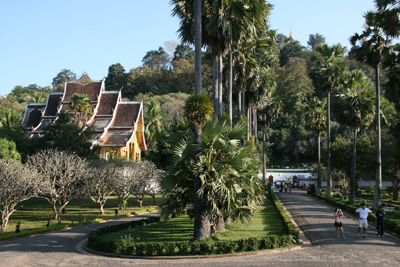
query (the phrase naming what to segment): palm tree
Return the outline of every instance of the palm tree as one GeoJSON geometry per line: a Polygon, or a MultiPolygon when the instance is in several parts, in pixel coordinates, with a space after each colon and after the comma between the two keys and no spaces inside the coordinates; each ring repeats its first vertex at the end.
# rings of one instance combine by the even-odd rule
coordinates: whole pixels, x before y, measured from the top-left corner
{"type": "Polygon", "coordinates": [[[201,37],[202,31],[201,25],[202,21],[202,11],[201,13],[202,5],[202,1],[200,0],[194,0],[194,20],[195,42],[195,90],[196,94],[201,94],[202,88],[202,78],[201,57],[201,53],[202,41],[201,37]]]}
{"type": "Polygon", "coordinates": [[[350,201],[354,201],[356,197],[355,187],[356,183],[356,157],[357,135],[360,130],[362,125],[371,122],[374,114],[374,99],[373,90],[370,86],[370,81],[361,70],[355,70],[350,73],[345,73],[343,77],[344,86],[340,92],[338,92],[336,101],[334,101],[336,119],[341,124],[353,128],[353,145],[352,162],[350,182],[350,201]]]}
{"type": "Polygon", "coordinates": [[[317,150],[318,168],[316,192],[320,195],[321,189],[321,136],[326,130],[326,122],[325,103],[318,98],[314,96],[309,102],[308,106],[307,119],[307,123],[308,127],[312,131],[317,134],[317,142],[318,146],[317,150]]]}
{"type": "Polygon", "coordinates": [[[375,69],[376,104],[377,144],[377,161],[376,180],[374,197],[373,208],[378,208],[381,202],[382,190],[382,168],[381,145],[381,132],[380,83],[380,69],[384,58],[384,54],[389,53],[390,49],[390,41],[389,36],[382,27],[384,21],[380,13],[372,12],[365,13],[365,30],[360,34],[356,33],[350,40],[353,46],[350,52],[350,55],[356,58],[356,59],[369,65],[375,69]]]}
{"type": "Polygon", "coordinates": [[[166,178],[162,180],[161,185],[166,201],[162,209],[162,215],[167,217],[171,213],[179,213],[192,203],[191,182],[192,177],[199,176],[201,180],[201,186],[198,193],[214,231],[220,231],[224,229],[225,221],[240,219],[250,219],[255,207],[261,203],[264,197],[261,183],[257,177],[261,162],[250,146],[240,147],[240,141],[246,133],[246,127],[243,123],[231,127],[228,122],[214,119],[206,124],[203,128],[201,145],[191,146],[191,140],[182,139],[174,149],[174,164],[166,178]]]}
{"type": "Polygon", "coordinates": [[[330,124],[330,117],[331,109],[330,111],[331,92],[339,87],[339,81],[345,65],[344,64],[343,57],[346,49],[339,44],[331,46],[325,45],[320,46],[316,47],[315,51],[320,53],[312,57],[312,61],[316,63],[315,67],[312,71],[312,75],[317,88],[323,91],[327,92],[327,153],[328,151],[327,160],[327,187],[326,194],[331,197],[332,194],[331,190],[332,188],[331,161],[331,147],[330,124]]]}
{"type": "Polygon", "coordinates": [[[278,116],[280,112],[281,106],[281,100],[273,96],[272,92],[268,92],[268,94],[264,97],[262,101],[259,101],[258,107],[257,118],[263,128],[263,180],[263,184],[266,185],[266,133],[269,127],[275,120],[278,116]]]}
{"type": "Polygon", "coordinates": [[[146,140],[151,145],[153,149],[157,141],[157,136],[164,130],[164,126],[162,121],[163,115],[162,117],[160,103],[156,101],[151,101],[147,103],[147,109],[148,107],[146,114],[149,122],[148,123],[145,130],[146,140]]]}
{"type": "Polygon", "coordinates": [[[74,114],[73,115],[76,120],[77,127],[81,127],[85,126],[89,118],[92,114],[93,113],[92,109],[88,95],[75,93],[71,96],[70,110],[69,108],[68,112],[73,112],[74,114]]]}

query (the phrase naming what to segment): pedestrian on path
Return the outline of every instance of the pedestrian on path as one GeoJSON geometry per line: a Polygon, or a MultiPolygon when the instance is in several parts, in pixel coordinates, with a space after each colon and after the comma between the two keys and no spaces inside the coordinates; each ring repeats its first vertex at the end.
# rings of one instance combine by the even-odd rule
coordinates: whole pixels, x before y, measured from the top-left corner
{"type": "Polygon", "coordinates": [[[376,222],[378,233],[377,235],[383,237],[384,235],[384,215],[386,214],[382,207],[382,205],[380,205],[377,212],[376,213],[376,222]]]}
{"type": "Polygon", "coordinates": [[[365,203],[363,201],[361,204],[361,207],[356,210],[356,214],[358,215],[359,219],[359,224],[357,236],[358,238],[360,233],[362,227],[363,229],[363,238],[366,238],[366,230],[368,226],[368,221],[367,219],[369,214],[373,212],[368,208],[365,207],[365,203]]]}
{"type": "Polygon", "coordinates": [[[343,238],[345,239],[344,231],[343,229],[341,217],[343,216],[343,213],[341,209],[337,208],[336,207],[334,215],[335,217],[335,223],[337,238],[339,238],[339,230],[340,228],[343,238]]]}

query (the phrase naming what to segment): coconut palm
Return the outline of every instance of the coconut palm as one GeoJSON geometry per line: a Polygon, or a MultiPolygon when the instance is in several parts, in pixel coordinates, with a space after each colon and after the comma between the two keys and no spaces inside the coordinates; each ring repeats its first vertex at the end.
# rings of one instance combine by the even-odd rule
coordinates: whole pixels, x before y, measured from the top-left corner
{"type": "Polygon", "coordinates": [[[69,108],[68,112],[73,112],[73,115],[76,120],[76,124],[80,127],[81,127],[85,126],[88,120],[92,114],[93,112],[88,95],[75,93],[71,96],[70,110],[69,108]]]}
{"type": "Polygon", "coordinates": [[[345,73],[343,77],[344,87],[338,92],[337,97],[333,102],[336,120],[341,124],[353,128],[353,144],[352,163],[350,181],[350,201],[354,201],[356,197],[355,193],[356,177],[356,159],[357,135],[363,124],[367,124],[371,122],[374,114],[374,101],[373,88],[371,88],[369,79],[365,76],[363,72],[359,70],[355,70],[350,73],[345,73]]]}
{"type": "Polygon", "coordinates": [[[376,108],[377,140],[377,161],[376,180],[374,198],[373,207],[376,208],[380,205],[382,193],[382,168],[381,145],[381,128],[380,109],[380,70],[385,54],[389,53],[390,49],[390,42],[389,35],[383,30],[384,20],[379,12],[367,12],[365,15],[365,30],[360,34],[356,33],[350,40],[353,46],[349,54],[360,61],[369,65],[375,69],[376,108]]]}
{"type": "Polygon", "coordinates": [[[330,126],[330,117],[331,110],[330,105],[331,97],[331,93],[339,87],[340,83],[340,77],[344,69],[344,64],[343,57],[346,49],[339,44],[331,46],[325,45],[320,46],[316,47],[315,51],[319,53],[311,58],[314,63],[315,61],[315,66],[311,73],[317,88],[323,91],[327,92],[327,153],[328,151],[327,160],[327,187],[326,194],[330,196],[332,195],[332,191],[331,158],[331,149],[330,126]]]}
{"type": "Polygon", "coordinates": [[[147,109],[146,116],[147,114],[148,123],[145,128],[146,142],[151,145],[153,149],[157,141],[157,137],[161,134],[164,129],[164,125],[162,121],[163,116],[162,118],[160,103],[156,101],[151,101],[147,103],[147,109]]]}
{"type": "Polygon", "coordinates": [[[318,144],[317,153],[318,162],[317,183],[316,192],[319,194],[321,191],[321,136],[326,130],[326,119],[325,104],[319,98],[315,97],[310,100],[308,104],[307,121],[307,125],[309,129],[317,135],[317,146],[318,144]]]}

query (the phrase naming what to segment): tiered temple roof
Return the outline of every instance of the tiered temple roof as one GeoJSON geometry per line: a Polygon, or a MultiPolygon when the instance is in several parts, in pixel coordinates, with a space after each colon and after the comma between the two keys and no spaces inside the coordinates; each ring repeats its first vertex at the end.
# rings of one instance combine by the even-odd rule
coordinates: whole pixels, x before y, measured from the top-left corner
{"type": "Polygon", "coordinates": [[[144,135],[143,110],[143,102],[123,102],[121,96],[121,91],[105,91],[104,79],[100,82],[94,82],[84,85],[74,82],[67,82],[63,93],[52,93],[48,95],[47,103],[31,103],[27,105],[24,118],[22,123],[29,135],[39,135],[45,133],[46,127],[57,119],[60,112],[68,112],[71,116],[74,113],[70,109],[71,98],[73,94],[83,94],[88,96],[92,109],[92,116],[87,122],[86,127],[93,126],[95,133],[91,144],[101,146],[101,157],[107,158],[117,151],[118,156],[128,159],[140,159],[140,151],[147,151],[144,135]]]}

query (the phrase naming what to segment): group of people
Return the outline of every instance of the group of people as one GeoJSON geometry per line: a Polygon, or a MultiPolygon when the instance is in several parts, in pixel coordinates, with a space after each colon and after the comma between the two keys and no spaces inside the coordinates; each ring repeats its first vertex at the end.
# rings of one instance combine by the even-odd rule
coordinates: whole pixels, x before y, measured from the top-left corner
{"type": "MultiPolygon", "coordinates": [[[[363,230],[362,237],[366,239],[366,230],[368,226],[368,215],[373,212],[369,209],[370,208],[365,207],[365,203],[361,203],[361,207],[356,210],[356,213],[359,218],[359,225],[357,235],[357,237],[360,237],[361,229],[363,230]]],[[[381,237],[385,236],[384,235],[384,215],[386,214],[382,207],[383,206],[379,206],[378,210],[376,213],[376,219],[377,231],[378,231],[377,235],[381,237]]],[[[336,208],[334,213],[337,238],[339,238],[339,230],[342,234],[343,238],[345,238],[342,221],[343,213],[341,209],[337,208],[336,208]]]]}
{"type": "Polygon", "coordinates": [[[280,192],[289,192],[287,191],[291,192],[291,190],[292,186],[290,182],[279,182],[281,183],[276,185],[280,188],[280,192]]]}

